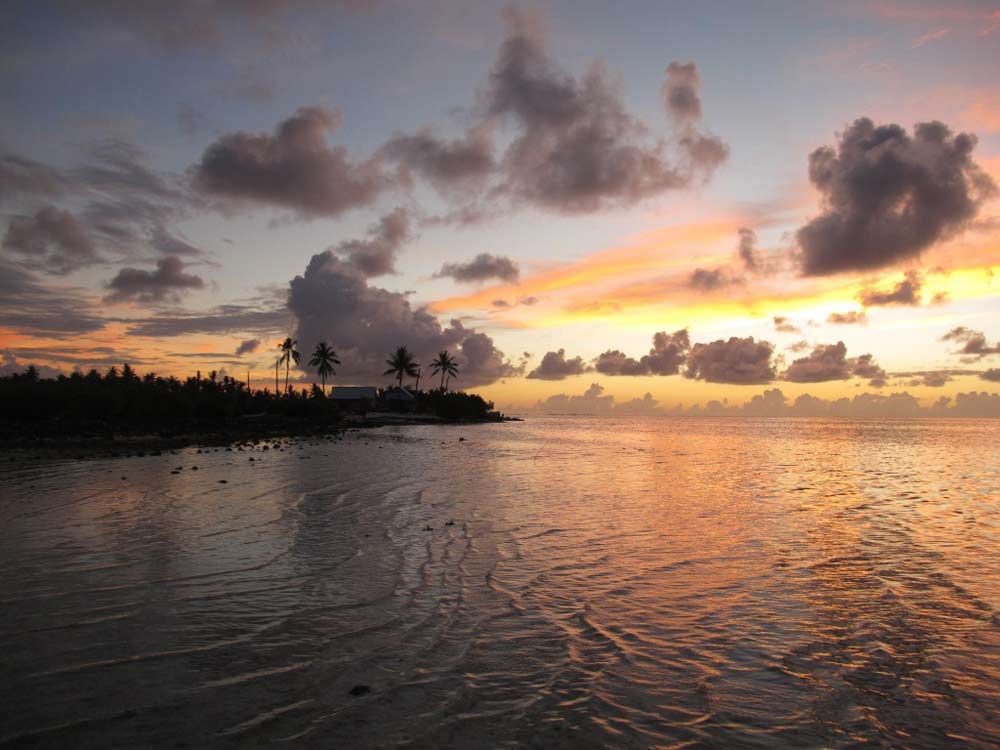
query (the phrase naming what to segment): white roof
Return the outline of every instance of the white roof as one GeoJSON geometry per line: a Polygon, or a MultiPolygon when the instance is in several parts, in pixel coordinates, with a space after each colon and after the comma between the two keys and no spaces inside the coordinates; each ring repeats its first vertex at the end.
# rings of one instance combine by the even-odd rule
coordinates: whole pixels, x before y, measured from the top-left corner
{"type": "Polygon", "coordinates": [[[374,387],[346,386],[339,386],[331,389],[330,398],[334,400],[359,400],[364,399],[375,400],[378,396],[378,389],[374,387]]]}
{"type": "Polygon", "coordinates": [[[385,398],[392,400],[415,400],[414,396],[408,389],[393,388],[385,393],[385,398]]]}

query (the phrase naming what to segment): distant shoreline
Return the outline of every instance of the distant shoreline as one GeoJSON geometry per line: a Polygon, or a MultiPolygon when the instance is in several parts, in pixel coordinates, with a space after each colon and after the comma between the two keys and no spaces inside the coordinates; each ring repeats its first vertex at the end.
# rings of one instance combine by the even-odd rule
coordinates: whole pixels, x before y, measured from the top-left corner
{"type": "Polygon", "coordinates": [[[7,461],[33,459],[79,459],[137,457],[162,454],[196,446],[219,447],[262,443],[285,438],[334,438],[352,430],[373,429],[390,426],[445,425],[474,425],[518,421],[523,419],[504,416],[493,419],[448,419],[427,415],[385,412],[368,415],[352,415],[336,421],[283,418],[266,415],[249,415],[221,425],[185,425],[174,429],[162,427],[121,424],[91,424],[82,429],[80,425],[73,426],[68,432],[60,432],[66,425],[52,424],[32,425],[43,428],[33,434],[25,434],[25,424],[0,421],[0,451],[7,461]]]}

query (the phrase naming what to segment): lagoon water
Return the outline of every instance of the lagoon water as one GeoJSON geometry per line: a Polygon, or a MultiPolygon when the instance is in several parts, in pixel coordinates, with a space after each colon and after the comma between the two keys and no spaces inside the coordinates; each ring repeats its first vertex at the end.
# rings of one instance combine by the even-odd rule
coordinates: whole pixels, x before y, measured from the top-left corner
{"type": "Polygon", "coordinates": [[[283,441],[284,450],[220,451],[104,460],[0,463],[0,706],[0,743],[53,747],[715,747],[815,747],[983,748],[1000,746],[1000,420],[861,421],[637,418],[540,418],[517,424],[405,427],[350,433],[344,440],[283,441]]]}

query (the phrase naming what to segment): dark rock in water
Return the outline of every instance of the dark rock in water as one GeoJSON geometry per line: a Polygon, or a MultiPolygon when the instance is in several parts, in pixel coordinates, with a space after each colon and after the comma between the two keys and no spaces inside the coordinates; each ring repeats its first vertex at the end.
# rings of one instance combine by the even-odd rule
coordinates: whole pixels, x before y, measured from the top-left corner
{"type": "Polygon", "coordinates": [[[223,479],[219,480],[218,479],[218,483],[222,484],[226,484],[227,482],[227,480],[223,479]]]}
{"type": "Polygon", "coordinates": [[[121,479],[123,481],[125,481],[127,479],[126,476],[122,476],[121,479]]]}
{"type": "Polygon", "coordinates": [[[450,520],[444,524],[447,526],[451,526],[455,525],[455,521],[454,520],[450,520]]]}
{"type": "Polygon", "coordinates": [[[194,466],[192,466],[191,469],[192,471],[196,471],[198,470],[198,466],[196,465],[194,466]]]}
{"type": "Polygon", "coordinates": [[[460,437],[459,439],[459,443],[460,442],[466,441],[466,438],[462,437],[460,437]]]}
{"type": "Polygon", "coordinates": [[[371,692],[371,688],[367,685],[360,684],[356,685],[350,689],[349,694],[353,696],[361,696],[366,695],[371,692]]]}

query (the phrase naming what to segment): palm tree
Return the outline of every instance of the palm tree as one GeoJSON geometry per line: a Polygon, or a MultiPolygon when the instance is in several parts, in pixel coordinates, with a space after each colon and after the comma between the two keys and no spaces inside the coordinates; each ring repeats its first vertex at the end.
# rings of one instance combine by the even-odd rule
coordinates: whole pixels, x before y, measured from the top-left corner
{"type": "Polygon", "coordinates": [[[431,362],[432,372],[436,374],[441,372],[441,390],[445,391],[445,377],[458,376],[458,367],[455,359],[451,356],[447,350],[441,350],[435,359],[431,362]]]}
{"type": "Polygon", "coordinates": [[[278,347],[282,353],[278,363],[284,363],[286,367],[285,392],[288,393],[288,385],[290,365],[293,361],[298,366],[301,356],[297,349],[297,341],[287,337],[278,347]]]}
{"type": "Polygon", "coordinates": [[[325,341],[321,341],[316,346],[311,359],[309,365],[317,368],[317,372],[320,376],[322,381],[322,389],[325,396],[325,381],[327,376],[335,374],[333,364],[340,365],[341,363],[337,356],[335,351],[329,347],[325,341]]]}
{"type": "Polygon", "coordinates": [[[384,373],[384,375],[396,375],[398,379],[399,387],[402,388],[402,380],[404,375],[412,377],[416,376],[418,371],[418,364],[415,360],[414,356],[405,346],[401,346],[386,360],[386,364],[390,366],[384,373]]]}

